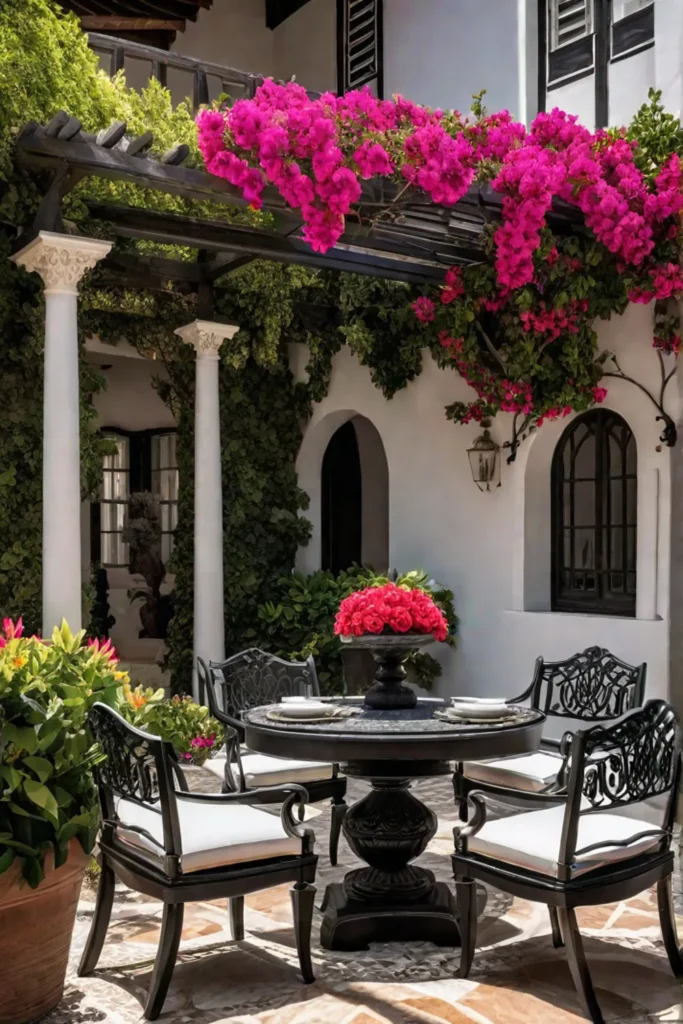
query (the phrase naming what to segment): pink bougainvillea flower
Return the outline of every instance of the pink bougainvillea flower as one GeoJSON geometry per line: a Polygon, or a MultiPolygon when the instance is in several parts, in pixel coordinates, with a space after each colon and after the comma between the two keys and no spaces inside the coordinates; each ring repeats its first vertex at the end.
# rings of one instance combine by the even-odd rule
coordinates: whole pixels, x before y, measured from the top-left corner
{"type": "Polygon", "coordinates": [[[596,403],[602,403],[606,398],[608,393],[606,388],[600,386],[596,386],[592,388],[592,392],[593,398],[596,403]]]}
{"type": "Polygon", "coordinates": [[[433,301],[427,297],[420,297],[412,303],[412,308],[416,316],[421,322],[426,323],[433,321],[435,318],[435,305],[433,301]]]}

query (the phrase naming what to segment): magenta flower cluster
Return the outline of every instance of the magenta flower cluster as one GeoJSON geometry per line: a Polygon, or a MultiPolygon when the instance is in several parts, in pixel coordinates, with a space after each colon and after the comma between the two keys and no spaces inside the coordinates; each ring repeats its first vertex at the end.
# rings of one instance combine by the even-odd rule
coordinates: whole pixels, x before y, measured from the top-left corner
{"type": "MultiPolygon", "coordinates": [[[[635,164],[635,143],[603,131],[591,132],[559,109],[539,114],[528,131],[505,111],[473,121],[413,104],[399,96],[389,100],[376,100],[367,88],[338,97],[330,92],[312,100],[297,83],[278,84],[266,79],[253,99],[237,101],[231,109],[201,111],[198,116],[199,144],[208,170],[234,184],[253,207],[260,208],[265,187],[272,185],[289,206],[302,212],[305,239],[320,253],[334,246],[345,231],[345,220],[362,195],[362,180],[381,176],[417,188],[445,207],[455,206],[475,181],[491,180],[493,188],[503,196],[502,222],[495,234],[495,266],[502,295],[534,281],[534,257],[541,244],[541,232],[553,203],[560,200],[578,207],[598,240],[627,268],[644,272],[648,285],[633,291],[634,302],[667,297],[683,292],[680,268],[659,267],[650,257],[658,239],[676,237],[682,202],[680,161],[671,155],[651,186],[635,164]]],[[[457,298],[457,288],[444,292],[444,303],[457,298]]]]}

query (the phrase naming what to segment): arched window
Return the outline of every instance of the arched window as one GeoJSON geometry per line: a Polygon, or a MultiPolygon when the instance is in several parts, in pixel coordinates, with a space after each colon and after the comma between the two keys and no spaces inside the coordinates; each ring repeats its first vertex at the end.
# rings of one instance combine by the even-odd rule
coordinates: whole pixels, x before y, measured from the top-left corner
{"type": "Polygon", "coordinates": [[[637,485],[637,456],[635,439],[628,425],[619,415],[607,410],[594,410],[575,419],[562,435],[555,450],[552,467],[552,610],[601,614],[634,616],[636,595],[637,485]]]}

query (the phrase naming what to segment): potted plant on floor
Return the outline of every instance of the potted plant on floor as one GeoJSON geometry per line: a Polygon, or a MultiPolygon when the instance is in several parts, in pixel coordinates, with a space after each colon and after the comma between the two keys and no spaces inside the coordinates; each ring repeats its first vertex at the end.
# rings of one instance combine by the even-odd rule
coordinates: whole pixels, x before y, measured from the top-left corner
{"type": "Polygon", "coordinates": [[[405,662],[411,652],[420,649],[436,640],[443,642],[449,637],[449,625],[443,611],[426,588],[406,582],[383,581],[379,578],[368,586],[347,596],[341,603],[335,622],[335,633],[352,649],[369,650],[377,664],[374,685],[366,692],[365,706],[383,710],[415,707],[417,700],[416,692],[404,683],[406,676],[405,662]]]}
{"type": "Polygon", "coordinates": [[[133,688],[127,682],[123,688],[124,703],[121,708],[122,714],[136,727],[161,738],[172,745],[180,763],[184,768],[199,767],[223,745],[224,726],[211,716],[208,708],[198,704],[190,697],[177,695],[167,699],[163,690],[144,689],[140,686],[133,688]]]}
{"type": "Polygon", "coordinates": [[[98,700],[117,707],[119,689],[128,676],[118,670],[116,655],[111,643],[92,640],[85,644],[83,631],[73,636],[65,622],[49,641],[23,636],[22,622],[5,619],[0,651],[0,1024],[28,1024],[52,1010],[61,999],[71,937],[83,874],[95,841],[98,824],[97,796],[90,769],[100,756],[87,727],[88,710],[98,700]]]}

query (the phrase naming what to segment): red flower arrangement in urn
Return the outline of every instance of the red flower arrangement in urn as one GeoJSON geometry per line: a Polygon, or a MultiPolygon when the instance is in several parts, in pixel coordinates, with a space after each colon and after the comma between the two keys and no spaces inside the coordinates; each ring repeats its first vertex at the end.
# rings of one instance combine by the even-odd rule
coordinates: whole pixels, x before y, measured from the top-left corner
{"type": "Polygon", "coordinates": [[[448,634],[448,626],[445,616],[428,593],[420,589],[409,589],[390,582],[380,586],[371,586],[363,590],[352,593],[341,602],[335,623],[335,633],[343,637],[358,637],[366,634],[385,635],[413,633],[430,636],[439,641],[445,641],[448,634]]]}
{"type": "Polygon", "coordinates": [[[366,693],[365,705],[375,709],[413,708],[417,703],[417,696],[414,690],[404,684],[406,673],[404,662],[410,652],[434,641],[445,641],[448,635],[448,624],[444,614],[427,590],[390,581],[379,585],[371,585],[344,598],[340,605],[335,622],[335,632],[343,642],[358,648],[369,649],[378,664],[374,686],[366,693]]]}

